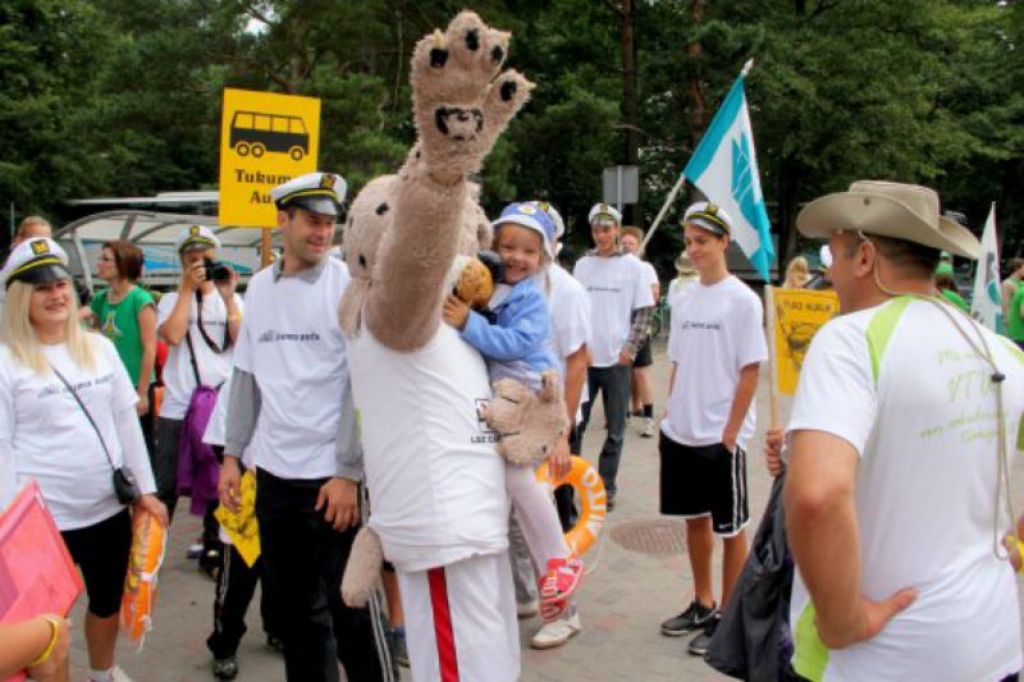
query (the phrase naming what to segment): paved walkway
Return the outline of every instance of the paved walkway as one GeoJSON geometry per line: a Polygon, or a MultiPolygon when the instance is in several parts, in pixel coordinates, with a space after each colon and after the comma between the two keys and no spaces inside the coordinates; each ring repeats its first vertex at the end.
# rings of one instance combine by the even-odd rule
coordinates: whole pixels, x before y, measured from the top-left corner
{"type": "MultiPolygon", "coordinates": [[[[590,571],[579,598],[584,631],[562,648],[546,651],[529,650],[527,640],[539,625],[539,620],[521,621],[523,643],[523,681],[574,680],[728,680],[685,651],[690,636],[670,639],[659,634],[660,621],[681,611],[692,597],[692,582],[686,553],[652,555],[625,550],[611,538],[611,531],[627,522],[658,520],[658,468],[657,439],[640,439],[633,424],[628,431],[619,478],[620,493],[616,510],[610,513],[599,543],[584,557],[590,571]]],[[[168,556],[161,578],[153,633],[138,654],[128,641],[120,644],[119,662],[136,680],[213,680],[205,640],[210,628],[214,585],[185,556],[186,546],[199,535],[200,521],[182,513],[174,523],[168,556]]],[[[240,681],[284,680],[283,660],[265,646],[255,602],[248,619],[250,630],[239,651],[240,681]]],[[[764,380],[758,395],[759,430],[749,447],[748,465],[752,535],[767,498],[771,483],[763,464],[760,443],[768,419],[767,388],[764,380]]],[[[76,623],[72,667],[73,679],[85,679],[86,655],[80,629],[83,609],[80,604],[73,617],[76,623]]],[[[655,345],[656,411],[663,407],[668,374],[663,343],[655,345]]],[[[597,408],[584,443],[584,454],[593,462],[603,442],[603,413],[597,408]]],[[[1018,481],[1024,473],[1024,458],[1018,457],[1014,472],[1018,481]]],[[[716,591],[719,595],[718,573],[720,543],[715,554],[716,591]]],[[[782,419],[788,416],[788,401],[782,400],[782,419]]]]}

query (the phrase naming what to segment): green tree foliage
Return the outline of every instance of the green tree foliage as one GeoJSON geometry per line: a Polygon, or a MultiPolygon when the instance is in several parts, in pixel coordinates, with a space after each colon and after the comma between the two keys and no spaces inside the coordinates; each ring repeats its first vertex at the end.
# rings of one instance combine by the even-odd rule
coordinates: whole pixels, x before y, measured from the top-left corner
{"type": "MultiPolygon", "coordinates": [[[[321,166],[345,173],[354,191],[373,176],[396,170],[415,136],[409,110],[408,62],[414,42],[467,6],[514,34],[509,63],[538,83],[532,99],[493,152],[481,176],[485,208],[494,213],[509,199],[548,198],[564,212],[575,247],[587,246],[586,211],[601,196],[600,170],[626,160],[620,0],[361,0],[153,0],[143,4],[126,0],[3,0],[0,7],[0,199],[20,213],[51,211],[60,200],[93,195],[122,196],[216,186],[223,87],[303,94],[322,98],[321,166]]],[[[991,201],[997,202],[1006,256],[1024,249],[1024,58],[1024,3],[989,0],[797,0],[767,3],[760,0],[635,0],[639,159],[642,181],[640,222],[648,226],[746,59],[757,60],[747,84],[765,194],[784,257],[800,247],[792,224],[802,203],[864,177],[919,181],[939,188],[948,207],[963,211],[979,229],[991,201]]],[[[681,245],[676,222],[691,195],[683,192],[648,251],[666,276],[681,245]]]]}

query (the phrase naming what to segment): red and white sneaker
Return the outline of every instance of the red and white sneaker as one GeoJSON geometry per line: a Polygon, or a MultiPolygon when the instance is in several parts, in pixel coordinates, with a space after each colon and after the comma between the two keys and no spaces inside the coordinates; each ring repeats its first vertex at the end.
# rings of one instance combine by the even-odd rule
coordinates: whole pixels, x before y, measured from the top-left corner
{"type": "Polygon", "coordinates": [[[567,558],[550,559],[548,563],[546,576],[539,581],[539,589],[541,601],[541,617],[546,622],[551,622],[563,617],[566,613],[569,598],[575,593],[582,581],[584,573],[582,561],[575,554],[567,558]]]}

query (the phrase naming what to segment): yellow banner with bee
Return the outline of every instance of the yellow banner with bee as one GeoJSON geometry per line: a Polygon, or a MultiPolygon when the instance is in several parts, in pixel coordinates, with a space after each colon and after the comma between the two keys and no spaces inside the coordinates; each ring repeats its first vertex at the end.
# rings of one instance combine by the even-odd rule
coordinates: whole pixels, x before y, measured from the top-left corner
{"type": "Polygon", "coordinates": [[[770,287],[768,315],[772,322],[770,336],[775,374],[775,388],[780,395],[793,395],[796,390],[803,361],[812,339],[818,329],[839,312],[839,301],[834,291],[826,290],[786,289],[770,287]]]}

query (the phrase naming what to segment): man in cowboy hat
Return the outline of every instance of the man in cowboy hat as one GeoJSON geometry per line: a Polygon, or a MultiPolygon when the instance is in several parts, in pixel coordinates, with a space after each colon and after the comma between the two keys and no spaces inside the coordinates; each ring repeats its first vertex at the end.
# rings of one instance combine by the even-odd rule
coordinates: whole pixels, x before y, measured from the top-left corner
{"type": "Polygon", "coordinates": [[[788,477],[785,498],[789,536],[797,568],[790,613],[795,645],[793,664],[798,676],[814,680],[1000,680],[1014,678],[1022,666],[1016,581],[998,545],[1011,520],[999,502],[1005,486],[1006,459],[1016,443],[1018,419],[1024,409],[1024,356],[1008,341],[987,330],[936,296],[932,278],[942,250],[963,258],[977,258],[980,243],[967,229],[940,215],[938,193],[917,185],[859,180],[849,190],[816,199],[798,215],[797,227],[806,237],[827,239],[833,258],[830,274],[844,314],[828,323],[815,336],[804,363],[787,436],[788,477]]]}

